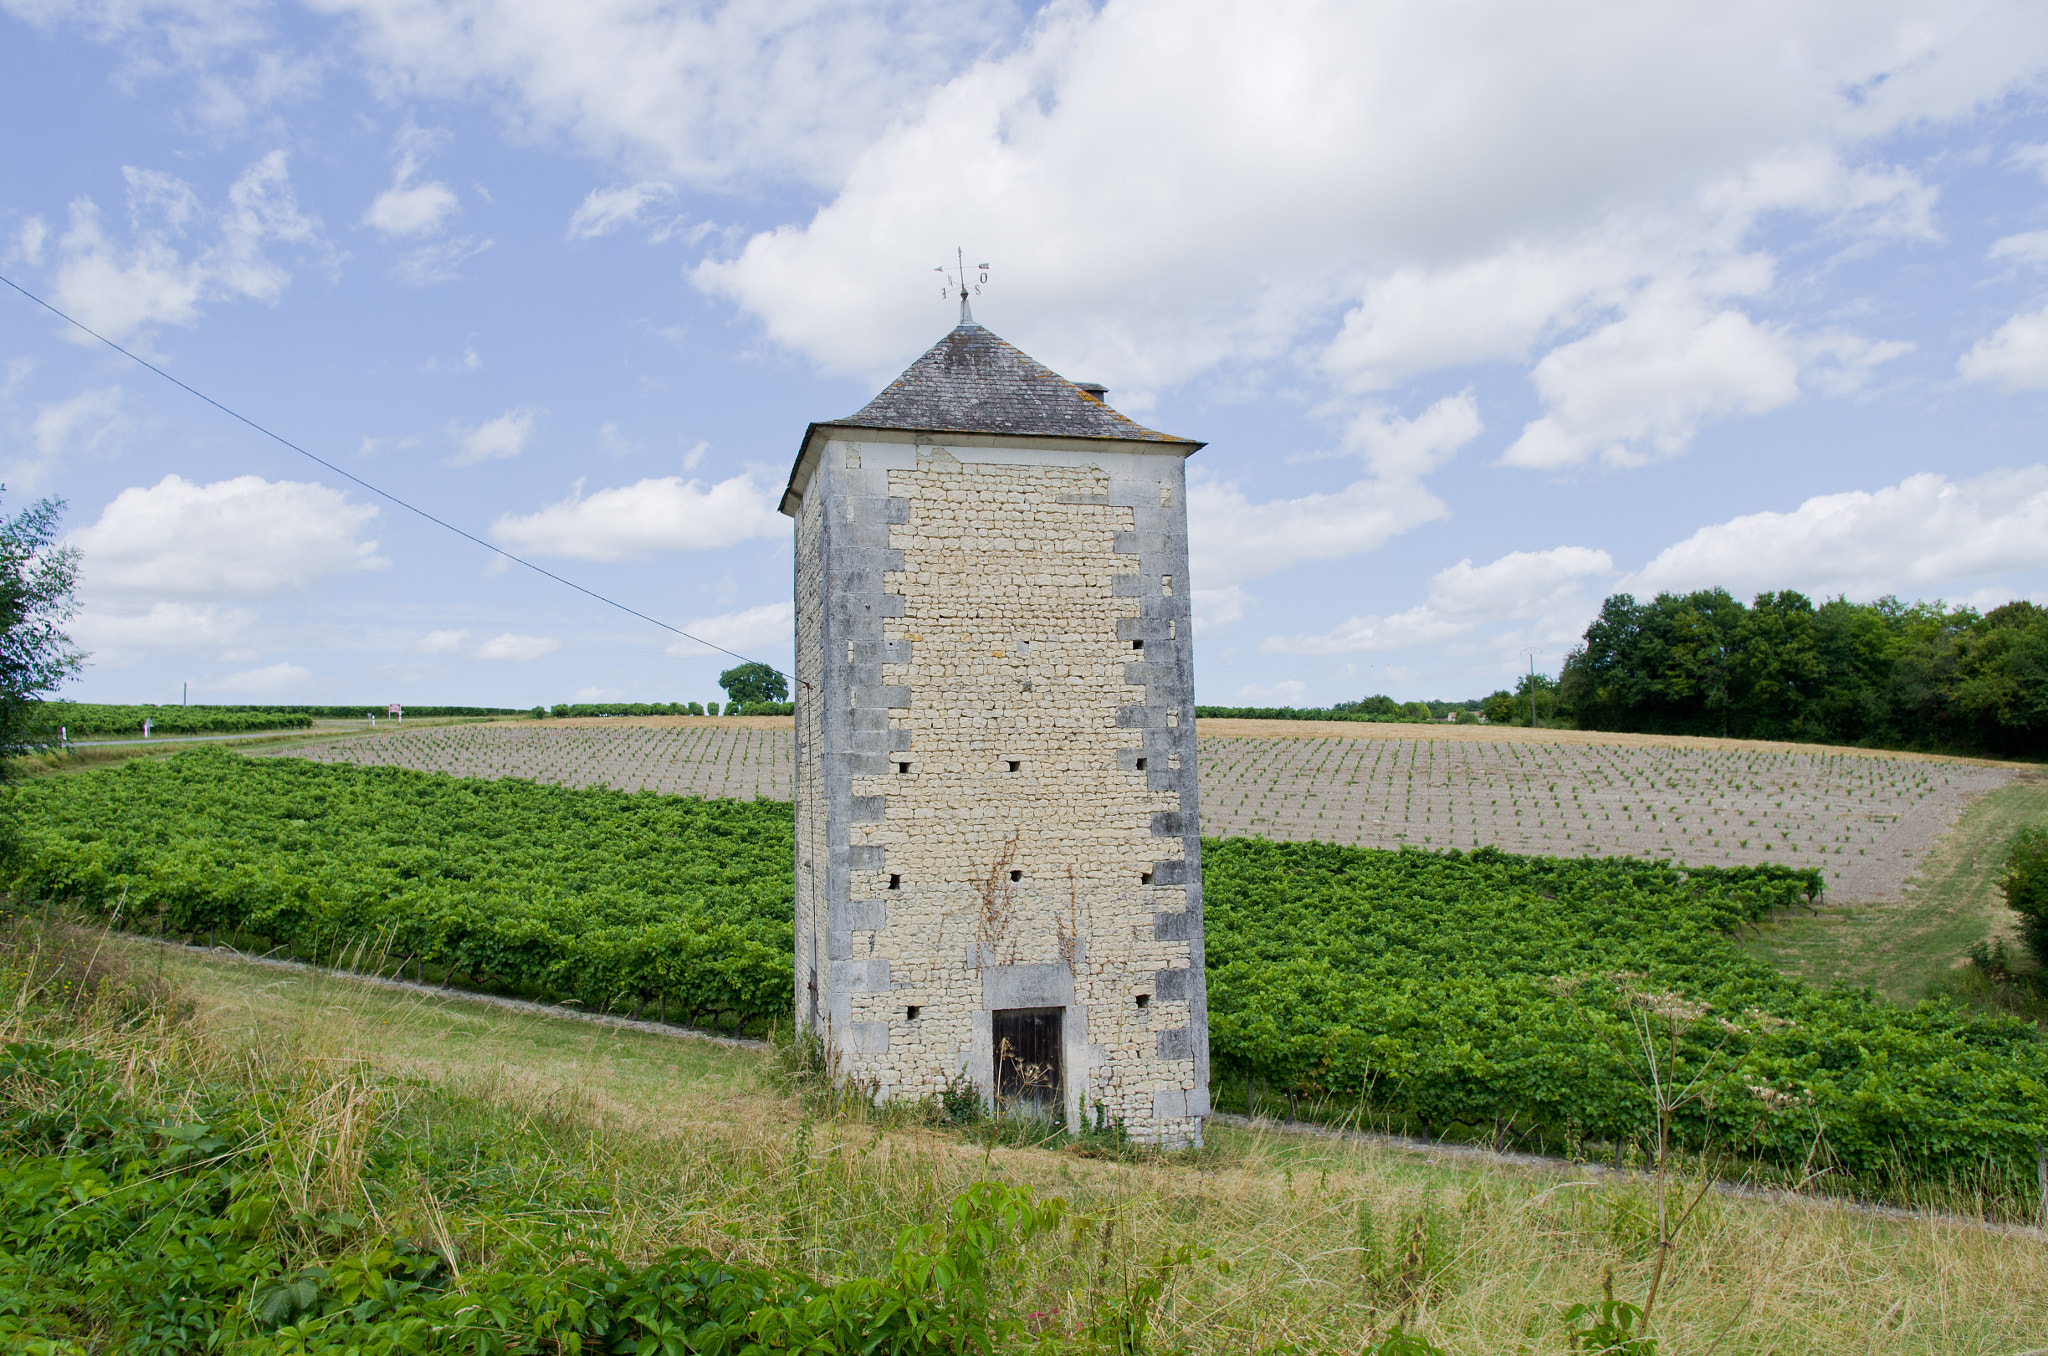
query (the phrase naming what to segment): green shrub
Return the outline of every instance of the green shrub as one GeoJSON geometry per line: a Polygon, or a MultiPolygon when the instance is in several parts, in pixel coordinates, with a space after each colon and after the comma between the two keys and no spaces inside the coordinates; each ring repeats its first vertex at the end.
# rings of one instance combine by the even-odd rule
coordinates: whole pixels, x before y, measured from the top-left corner
{"type": "Polygon", "coordinates": [[[2009,844],[2006,865],[2001,884],[2008,907],[2019,915],[2022,938],[2044,966],[2048,966],[2048,827],[2029,827],[2016,834],[2009,844]]]}
{"type": "MultiPolygon", "coordinates": [[[[884,1351],[916,1356],[1017,1349],[1032,1333],[1012,1302],[1013,1258],[1059,1224],[1067,1208],[1026,1188],[983,1181],[967,1188],[934,1221],[902,1230],[883,1273],[827,1284],[794,1270],[722,1259],[700,1248],[676,1248],[641,1266],[611,1255],[603,1235],[537,1187],[506,1216],[477,1219],[495,1238],[491,1255],[457,1266],[433,1243],[380,1233],[360,1209],[391,1201],[424,1147],[376,1126],[351,1189],[360,1206],[297,1199],[286,1165],[306,1157],[305,1130],[269,1090],[190,1084],[154,1105],[126,1091],[118,1065],[47,1044],[14,1043],[0,1055],[0,1342],[17,1351],[38,1340],[54,1351],[306,1353],[884,1351]]],[[[1095,1317],[1097,1327],[1142,1334],[1156,1292],[1112,1298],[1095,1317]]]]}
{"type": "Polygon", "coordinates": [[[1399,852],[1310,843],[1227,838],[1203,843],[1203,898],[1214,1100],[1235,1110],[1250,1088],[1422,1130],[1564,1150],[1575,1135],[1609,1143],[1652,1142],[1653,1105],[1630,1058],[1632,1015],[1648,1005],[1689,1012],[1678,1057],[1711,1094],[1681,1112],[1673,1133],[1688,1152],[1708,1147],[1793,1176],[1816,1162],[1815,1130],[1824,1130],[1823,1165],[1847,1186],[1896,1197],[1948,1179],[1964,1163],[2011,1214],[2033,1209],[2035,1145],[2048,1137],[2048,1046],[2028,1023],[1935,1001],[1904,1011],[1867,992],[1810,988],[1746,954],[1729,934],[1738,927],[1819,894],[1819,872],[1785,867],[1687,868],[1640,860],[1518,857],[1496,851],[1399,852]]]}
{"type": "Polygon", "coordinates": [[[579,1001],[583,1006],[744,1028],[791,1010],[792,810],[785,802],[705,800],[280,759],[255,759],[204,749],[68,777],[43,779],[0,792],[0,822],[14,817],[24,837],[9,883],[30,899],[67,901],[100,917],[119,913],[125,925],[201,936],[240,934],[321,962],[369,949],[386,965],[433,966],[442,976],[579,1001]]]}

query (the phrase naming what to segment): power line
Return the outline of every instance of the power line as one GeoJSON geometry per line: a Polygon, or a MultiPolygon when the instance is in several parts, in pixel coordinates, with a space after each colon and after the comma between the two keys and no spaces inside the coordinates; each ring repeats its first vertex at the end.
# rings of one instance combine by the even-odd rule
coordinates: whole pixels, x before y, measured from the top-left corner
{"type": "Polygon", "coordinates": [[[480,538],[331,463],[198,390],[98,332],[1,274],[0,281],[32,302],[196,398],[311,461],[410,512],[512,562],[607,605],[670,632],[749,664],[759,662],[671,625],[552,572],[480,538]]]}

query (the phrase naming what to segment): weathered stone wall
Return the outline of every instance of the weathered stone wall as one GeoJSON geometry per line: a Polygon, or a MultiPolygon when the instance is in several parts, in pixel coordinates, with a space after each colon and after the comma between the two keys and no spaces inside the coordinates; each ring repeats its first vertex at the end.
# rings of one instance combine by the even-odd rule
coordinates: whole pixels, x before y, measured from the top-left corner
{"type": "Polygon", "coordinates": [[[823,646],[824,620],[823,495],[806,500],[798,516],[795,537],[795,672],[797,696],[794,747],[795,857],[795,1017],[799,1030],[819,1031],[829,975],[824,958],[824,878],[830,859],[823,750],[823,704],[815,698],[824,685],[823,646]]]}
{"type": "Polygon", "coordinates": [[[1198,839],[1182,457],[1067,445],[921,445],[877,435],[875,441],[829,443],[805,492],[798,528],[799,676],[799,740],[817,739],[815,758],[799,747],[799,1007],[804,1007],[805,947],[824,948],[819,1018],[845,1070],[886,1097],[922,1097],[961,1077],[993,1092],[989,1012],[1014,1007],[1062,1007],[1069,1122],[1103,1111],[1143,1140],[1197,1140],[1207,1104],[1206,994],[1202,983],[1198,839]],[[819,819],[844,880],[827,877],[813,907],[826,926],[805,930],[803,869],[819,819]],[[814,626],[820,678],[803,672],[814,626]]]}

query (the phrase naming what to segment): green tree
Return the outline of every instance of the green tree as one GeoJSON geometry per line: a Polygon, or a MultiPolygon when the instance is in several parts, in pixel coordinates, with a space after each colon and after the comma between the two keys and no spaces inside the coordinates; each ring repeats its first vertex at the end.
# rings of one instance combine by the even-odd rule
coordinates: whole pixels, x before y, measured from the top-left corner
{"type": "Polygon", "coordinates": [[[765,663],[749,662],[723,672],[719,675],[719,683],[726,693],[730,703],[783,702],[788,700],[787,681],[783,674],[765,663]]]}
{"type": "Polygon", "coordinates": [[[56,546],[56,530],[65,502],[43,498],[0,524],[0,756],[19,752],[37,730],[40,700],[81,668],[87,656],[76,650],[62,626],[76,611],[77,549],[56,546]]]}

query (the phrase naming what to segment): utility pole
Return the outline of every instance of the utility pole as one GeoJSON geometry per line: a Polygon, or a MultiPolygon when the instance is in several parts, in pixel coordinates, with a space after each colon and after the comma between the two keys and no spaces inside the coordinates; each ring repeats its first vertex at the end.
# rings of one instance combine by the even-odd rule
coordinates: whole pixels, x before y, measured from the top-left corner
{"type": "Polygon", "coordinates": [[[1531,728],[1537,728],[1538,720],[1536,697],[1536,685],[1533,664],[1535,649],[1531,648],[1524,651],[1529,661],[1529,670],[1528,681],[1531,710],[1531,728]]]}
{"type": "Polygon", "coordinates": [[[185,708],[189,708],[189,679],[183,682],[183,694],[181,698],[181,707],[185,708]]]}

